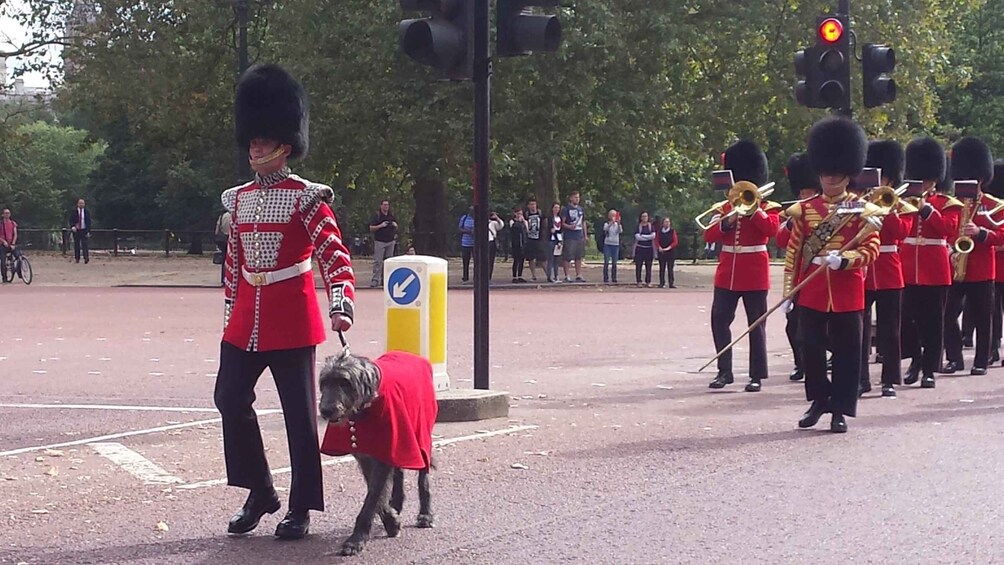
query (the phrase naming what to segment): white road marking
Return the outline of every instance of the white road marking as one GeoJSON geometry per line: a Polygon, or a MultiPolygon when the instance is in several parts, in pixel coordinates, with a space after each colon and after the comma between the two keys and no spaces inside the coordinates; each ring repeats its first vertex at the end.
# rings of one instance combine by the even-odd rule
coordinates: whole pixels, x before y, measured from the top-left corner
{"type": "Polygon", "coordinates": [[[142,481],[145,484],[176,484],[183,483],[183,480],[170,474],[142,455],[118,443],[91,443],[87,445],[92,448],[98,453],[142,481]]]}
{"type": "MultiPolygon", "coordinates": [[[[199,407],[146,406],[124,405],[77,404],[43,404],[21,403],[0,403],[0,408],[54,409],[70,409],[120,411],[180,412],[187,413],[218,413],[217,408],[199,407]]],[[[265,415],[282,412],[280,409],[255,410],[258,415],[265,415]]]]}
{"type": "MultiPolygon", "coordinates": [[[[452,444],[495,436],[512,434],[522,431],[537,429],[537,425],[519,425],[497,430],[489,431],[433,441],[433,447],[441,447],[452,444]]],[[[224,485],[228,482],[225,478],[181,485],[176,488],[189,490],[224,485]]],[[[332,458],[322,461],[322,466],[330,466],[355,460],[351,455],[332,458]]],[[[284,467],[272,470],[272,475],[286,474],[291,472],[291,467],[284,467]]]]}

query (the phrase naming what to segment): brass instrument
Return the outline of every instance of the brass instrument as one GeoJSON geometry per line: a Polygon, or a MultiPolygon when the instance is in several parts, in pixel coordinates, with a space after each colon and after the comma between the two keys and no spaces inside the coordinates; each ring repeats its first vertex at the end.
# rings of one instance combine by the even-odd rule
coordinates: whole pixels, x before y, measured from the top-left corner
{"type": "Polygon", "coordinates": [[[716,204],[693,219],[704,232],[726,219],[735,215],[746,217],[752,215],[760,206],[762,200],[773,193],[775,183],[771,182],[766,185],[759,187],[747,181],[739,181],[729,190],[728,199],[716,204]],[[725,214],[705,225],[701,220],[707,216],[719,213],[726,203],[731,203],[733,208],[729,213],[725,214]]]}
{"type": "Polygon", "coordinates": [[[951,254],[950,260],[953,270],[953,280],[958,281],[965,281],[968,259],[968,255],[973,251],[975,244],[973,240],[970,236],[964,235],[963,231],[966,225],[972,221],[974,203],[974,199],[970,198],[966,198],[962,200],[963,206],[960,222],[959,235],[956,240],[953,247],[954,253],[951,254]]]}
{"type": "Polygon", "coordinates": [[[870,191],[865,197],[868,201],[889,211],[890,212],[894,211],[898,213],[914,213],[919,211],[920,208],[900,198],[906,191],[909,185],[904,183],[897,189],[887,186],[883,186],[877,187],[870,191]]]}

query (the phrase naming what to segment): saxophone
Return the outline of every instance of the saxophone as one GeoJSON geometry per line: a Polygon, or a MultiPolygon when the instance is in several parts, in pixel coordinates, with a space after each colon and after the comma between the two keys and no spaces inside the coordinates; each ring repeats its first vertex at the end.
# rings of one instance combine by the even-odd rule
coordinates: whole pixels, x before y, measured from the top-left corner
{"type": "Polygon", "coordinates": [[[965,280],[968,258],[974,247],[974,243],[971,237],[964,235],[963,231],[965,226],[972,221],[973,203],[973,198],[963,199],[963,208],[960,221],[959,234],[954,245],[953,253],[951,255],[951,263],[953,270],[953,280],[961,282],[965,280]]]}

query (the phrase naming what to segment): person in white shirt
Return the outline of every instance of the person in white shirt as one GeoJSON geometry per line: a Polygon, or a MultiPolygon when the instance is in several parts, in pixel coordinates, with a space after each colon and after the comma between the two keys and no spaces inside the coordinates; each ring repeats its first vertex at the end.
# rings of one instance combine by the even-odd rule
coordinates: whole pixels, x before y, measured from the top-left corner
{"type": "Polygon", "coordinates": [[[620,215],[618,211],[611,209],[608,213],[608,221],[603,225],[604,237],[603,256],[604,254],[603,275],[604,283],[612,282],[617,284],[617,266],[620,254],[620,239],[623,229],[620,219],[620,215]],[[613,265],[610,268],[608,274],[608,265],[613,265]]]}
{"type": "Polygon", "coordinates": [[[491,211],[488,227],[489,249],[489,282],[493,278],[494,265],[498,249],[498,244],[497,239],[498,231],[502,229],[505,225],[504,221],[498,216],[497,212],[491,211]]]}

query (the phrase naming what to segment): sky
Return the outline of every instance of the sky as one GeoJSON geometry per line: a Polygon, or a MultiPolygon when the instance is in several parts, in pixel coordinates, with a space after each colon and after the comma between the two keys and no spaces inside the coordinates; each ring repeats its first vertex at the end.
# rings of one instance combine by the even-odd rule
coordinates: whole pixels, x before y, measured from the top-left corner
{"type": "MultiPolygon", "coordinates": [[[[25,34],[23,29],[15,22],[8,18],[0,17],[0,49],[9,49],[11,46],[11,42],[18,42],[22,40],[25,34]]],[[[37,73],[31,73],[23,76],[26,86],[44,87],[50,85],[45,77],[37,73]]],[[[9,6],[12,8],[23,8],[24,4],[23,0],[0,0],[0,5],[9,6]]],[[[12,81],[11,75],[16,64],[17,60],[8,60],[7,64],[8,70],[8,76],[4,77],[6,81],[12,81]]]]}

